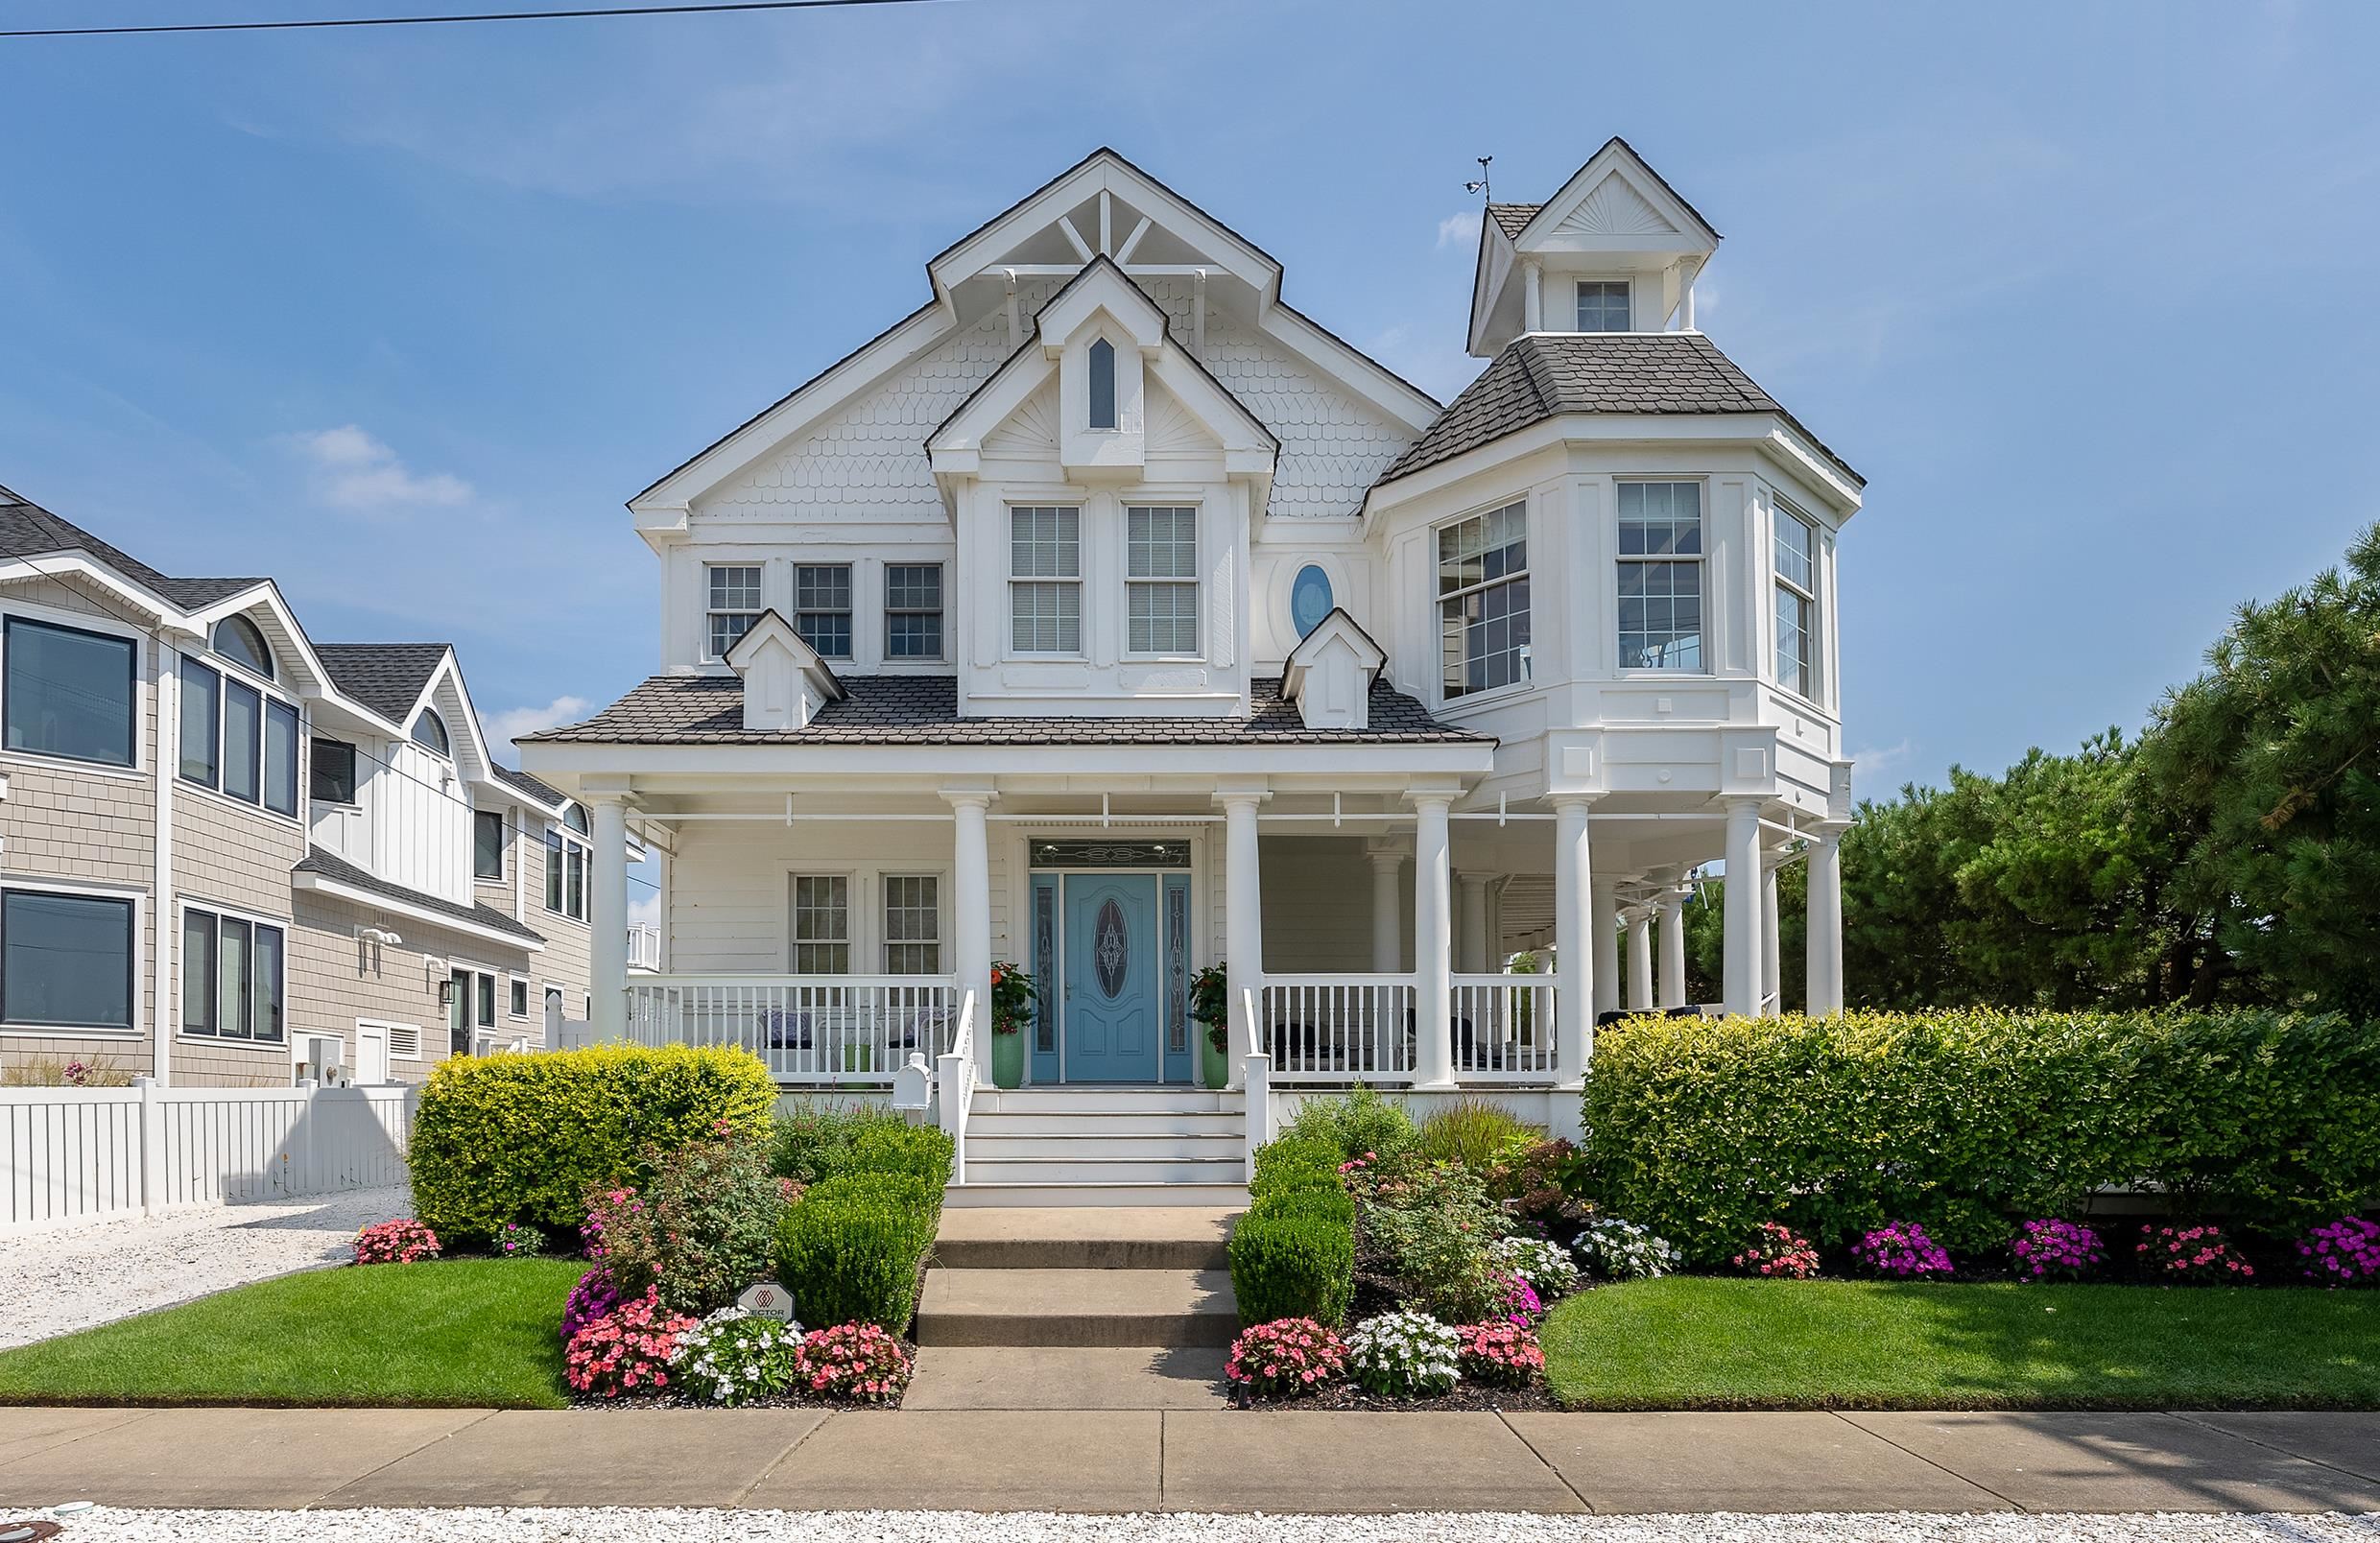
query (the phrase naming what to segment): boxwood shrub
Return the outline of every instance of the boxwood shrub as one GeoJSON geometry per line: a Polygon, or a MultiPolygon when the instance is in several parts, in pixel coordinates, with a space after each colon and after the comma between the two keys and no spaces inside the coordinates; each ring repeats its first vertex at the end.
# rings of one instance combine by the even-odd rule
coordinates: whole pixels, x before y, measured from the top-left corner
{"type": "Polygon", "coordinates": [[[1246,1326],[1289,1317],[1308,1317],[1328,1326],[1342,1321],[1352,1298],[1355,1255],[1353,1200],[1336,1179],[1336,1148],[1286,1138],[1259,1149],[1251,1206],[1236,1223],[1228,1246],[1231,1279],[1241,1320],[1246,1326]],[[1315,1153],[1298,1147],[1321,1147],[1329,1184],[1313,1184],[1315,1153]]]}
{"type": "Polygon", "coordinates": [[[777,1278],[794,1296],[796,1317],[814,1328],[856,1322],[871,1323],[896,1336],[906,1329],[915,1312],[921,1267],[938,1231],[942,1187],[940,1181],[909,1174],[859,1172],[831,1177],[810,1186],[779,1224],[774,1258],[777,1278]]]}
{"type": "Polygon", "coordinates": [[[570,1233],[585,1220],[584,1196],[597,1184],[642,1183],[649,1177],[647,1153],[716,1136],[723,1123],[731,1133],[766,1138],[777,1090],[762,1061],[741,1049],[611,1046],[545,1054],[453,1058],[439,1064],[421,1096],[408,1155],[416,1214],[444,1239],[488,1240],[506,1223],[525,1223],[570,1233]]]}
{"type": "Polygon", "coordinates": [[[1631,1019],[1600,1033],[1584,1095],[1583,1182],[1605,1211],[1651,1227],[1703,1265],[1721,1262],[1764,1222],[1780,1221],[1830,1247],[1892,1220],[1916,1221],[1956,1256],[1999,1248],[2024,1218],[2077,1214],[2091,1192],[2106,1186],[2163,1189],[2184,1213],[2219,1210],[2249,1225],[2283,1230],[2358,1209],[2380,1186],[2380,1034],[2337,1015],[2223,1013],[2060,1014],[1962,1010],[1910,1015],[1857,1013],[1827,1019],[1631,1019]]]}
{"type": "Polygon", "coordinates": [[[1284,1136],[1257,1149],[1250,1187],[1251,1199],[1260,1199],[1269,1194],[1307,1189],[1340,1191],[1343,1187],[1338,1169],[1341,1160],[1337,1148],[1329,1142],[1309,1137],[1284,1136]]]}

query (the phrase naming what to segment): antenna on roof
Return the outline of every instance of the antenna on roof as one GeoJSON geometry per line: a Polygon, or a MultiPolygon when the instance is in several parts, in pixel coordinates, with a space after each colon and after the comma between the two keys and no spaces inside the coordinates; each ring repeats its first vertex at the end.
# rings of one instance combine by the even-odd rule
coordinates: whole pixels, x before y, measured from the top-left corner
{"type": "Polygon", "coordinates": [[[1478,179],[1465,181],[1464,192],[1481,194],[1485,202],[1492,202],[1489,184],[1489,171],[1492,155],[1475,157],[1481,168],[1481,176],[1478,179]]]}

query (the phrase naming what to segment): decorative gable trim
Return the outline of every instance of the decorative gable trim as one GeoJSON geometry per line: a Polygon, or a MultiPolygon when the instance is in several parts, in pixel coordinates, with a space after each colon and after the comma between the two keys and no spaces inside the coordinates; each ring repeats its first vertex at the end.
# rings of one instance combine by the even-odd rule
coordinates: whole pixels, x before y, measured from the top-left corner
{"type": "Polygon", "coordinates": [[[833,672],[782,615],[773,608],[763,612],[726,654],[726,663],[743,681],[742,721],[746,731],[795,730],[808,725],[821,705],[844,697],[844,687],[833,672]]]}
{"type": "Polygon", "coordinates": [[[256,624],[274,652],[284,661],[296,665],[301,679],[296,683],[299,694],[330,693],[335,689],[328,673],[293,611],[273,581],[265,581],[260,589],[244,591],[189,613],[185,625],[197,637],[210,637],[217,623],[229,615],[246,614],[256,624]]]}
{"type": "Polygon", "coordinates": [[[1297,704],[1303,724],[1310,729],[1367,729],[1370,686],[1387,663],[1385,650],[1342,607],[1335,607],[1289,654],[1282,677],[1282,696],[1297,704]]]}
{"type": "Polygon", "coordinates": [[[1722,239],[1719,232],[1623,139],[1614,135],[1538,209],[1513,240],[1519,251],[1545,249],[1555,236],[1591,234],[1597,249],[1618,249],[1618,245],[1644,243],[1647,249],[1713,250],[1722,239]]]}

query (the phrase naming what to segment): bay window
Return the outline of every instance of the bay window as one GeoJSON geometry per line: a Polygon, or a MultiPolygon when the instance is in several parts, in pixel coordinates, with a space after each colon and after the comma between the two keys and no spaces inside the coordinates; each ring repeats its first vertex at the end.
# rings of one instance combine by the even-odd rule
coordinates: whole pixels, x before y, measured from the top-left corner
{"type": "Polygon", "coordinates": [[[4,706],[6,748],[127,768],[135,764],[137,647],[133,639],[10,616],[0,647],[5,655],[4,706]]]}
{"type": "Polygon", "coordinates": [[[1017,507],[1012,509],[1012,651],[1018,653],[1081,653],[1081,510],[1074,507],[1017,507]]]}
{"type": "Polygon", "coordinates": [[[1524,500],[1455,522],[1437,531],[1442,691],[1448,700],[1527,680],[1531,638],[1530,582],[1527,558],[1526,504],[1524,500]]]}
{"type": "Polygon", "coordinates": [[[1697,482],[1629,482],[1618,485],[1618,646],[1622,669],[1700,672],[1705,669],[1702,647],[1703,560],[1702,485],[1697,482]]]}
{"type": "Polygon", "coordinates": [[[1197,509],[1185,507],[1133,507],[1127,510],[1127,652],[1137,654],[1195,655],[1201,653],[1198,620],[1197,546],[1197,509]]]}
{"type": "Polygon", "coordinates": [[[285,1038],[284,1004],[285,935],[280,927],[193,906],[183,907],[180,1024],[183,1034],[277,1043],[285,1038]]]}
{"type": "Polygon", "coordinates": [[[1774,527],[1776,673],[1780,685],[1815,701],[1818,695],[1816,627],[1817,617],[1816,534],[1811,522],[1781,505],[1776,506],[1774,527]]]}

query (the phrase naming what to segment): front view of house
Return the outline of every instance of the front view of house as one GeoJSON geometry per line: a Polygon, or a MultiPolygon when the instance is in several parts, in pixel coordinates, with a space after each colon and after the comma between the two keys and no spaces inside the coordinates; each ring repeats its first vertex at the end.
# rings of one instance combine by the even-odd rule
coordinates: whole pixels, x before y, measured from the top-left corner
{"type": "Polygon", "coordinates": [[[594,718],[523,741],[525,766],[593,811],[595,1033],[749,1045],[789,1084],[882,1084],[908,1056],[964,1047],[977,1064],[1037,1088],[1239,1081],[1249,1051],[1269,1055],[1272,1082],[1496,1088],[1561,1119],[1602,1011],[1683,1005],[1682,881],[1716,859],[1748,903],[1726,907],[1726,1007],[1753,1013],[1777,1006],[1775,866],[1809,861],[1810,1009],[1841,1003],[1837,834],[1850,810],[1837,694],[1836,540],[1861,500],[1862,479],[1694,328],[1694,288],[1719,235],[1625,143],[1613,139],[1544,203],[1488,205],[1467,323],[1480,378],[1442,406],[1288,304],[1273,258],[1110,150],[1094,153],[930,261],[927,303],[631,500],[636,528],[661,559],[662,669],[594,718]],[[628,970],[623,852],[633,831],[663,862],[659,968],[628,970]],[[1227,977],[1229,1054],[1207,1070],[1192,982],[1215,965],[1227,977]],[[994,968],[1028,972],[1035,1007],[1020,1035],[989,1033],[994,968]]]}

